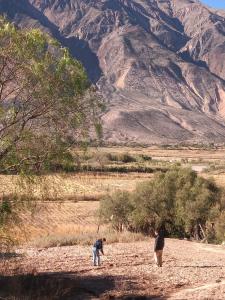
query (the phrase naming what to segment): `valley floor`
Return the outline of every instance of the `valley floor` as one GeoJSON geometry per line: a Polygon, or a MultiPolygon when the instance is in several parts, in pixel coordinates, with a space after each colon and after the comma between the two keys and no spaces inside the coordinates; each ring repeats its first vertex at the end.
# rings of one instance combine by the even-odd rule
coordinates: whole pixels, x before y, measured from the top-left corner
{"type": "MultiPolygon", "coordinates": [[[[91,263],[91,247],[85,246],[60,247],[45,249],[30,249],[26,250],[24,255],[9,259],[3,266],[0,259],[1,273],[5,275],[0,278],[0,282],[11,278],[6,276],[10,274],[12,268],[18,273],[28,272],[34,274],[36,279],[44,275],[48,283],[47,290],[51,285],[51,281],[56,278],[60,281],[61,285],[65,284],[65,297],[61,296],[59,299],[77,299],[81,300],[90,299],[181,299],[214,299],[219,300],[225,299],[225,248],[221,246],[216,246],[177,240],[167,239],[164,254],[164,264],[162,268],[157,268],[154,264],[152,256],[153,245],[154,241],[150,239],[149,241],[130,243],[115,244],[105,245],[105,255],[102,259],[102,267],[93,267],[91,263]],[[70,297],[66,297],[66,293],[72,286],[73,292],[70,297]]],[[[53,297],[41,298],[46,299],[58,299],[53,297]]],[[[18,254],[23,251],[21,249],[18,254]]]]}

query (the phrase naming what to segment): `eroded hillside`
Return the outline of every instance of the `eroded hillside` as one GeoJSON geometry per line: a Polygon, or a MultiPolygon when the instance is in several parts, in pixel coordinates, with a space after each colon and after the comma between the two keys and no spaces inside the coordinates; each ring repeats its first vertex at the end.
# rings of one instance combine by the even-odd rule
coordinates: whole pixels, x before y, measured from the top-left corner
{"type": "Polygon", "coordinates": [[[211,9],[203,5],[199,1],[183,0],[84,0],[31,0],[11,1],[0,0],[0,10],[5,13],[19,25],[25,27],[39,27],[53,35],[65,46],[69,47],[74,56],[82,61],[88,72],[90,78],[101,90],[107,104],[107,110],[103,116],[104,130],[104,137],[106,141],[123,143],[130,142],[147,143],[176,143],[181,141],[190,142],[198,141],[205,142],[211,141],[220,142],[225,142],[225,67],[224,60],[225,50],[224,46],[225,18],[225,12],[211,9]]]}

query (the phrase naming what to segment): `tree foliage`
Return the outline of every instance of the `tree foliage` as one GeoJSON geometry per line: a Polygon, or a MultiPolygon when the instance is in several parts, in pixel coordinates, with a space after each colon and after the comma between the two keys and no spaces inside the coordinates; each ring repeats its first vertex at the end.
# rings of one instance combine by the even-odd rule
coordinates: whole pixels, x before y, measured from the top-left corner
{"type": "Polygon", "coordinates": [[[114,221],[118,224],[123,223],[128,229],[148,233],[152,231],[159,226],[165,226],[169,235],[176,236],[186,236],[184,235],[194,236],[196,226],[200,226],[200,228],[205,229],[207,222],[215,222],[222,210],[223,211],[221,199],[221,191],[212,180],[202,178],[195,172],[190,169],[184,169],[175,167],[167,172],[157,175],[153,180],[138,184],[134,192],[126,194],[126,198],[122,197],[124,192],[118,192],[115,194],[104,198],[101,202],[101,215],[107,219],[110,214],[114,214],[114,221]],[[125,207],[129,207],[129,209],[122,209],[125,207]]]}
{"type": "Polygon", "coordinates": [[[1,17],[0,22],[0,171],[22,170],[26,172],[33,170],[37,171],[47,167],[51,161],[62,159],[67,152],[68,147],[79,142],[88,136],[91,126],[99,129],[99,122],[97,116],[100,106],[99,101],[92,91],[86,74],[81,64],[76,60],[72,58],[67,49],[61,47],[51,38],[37,29],[29,30],[20,30],[1,17]]]}
{"type": "Polygon", "coordinates": [[[111,222],[114,229],[118,231],[122,231],[123,230],[123,226],[128,226],[129,224],[129,216],[133,208],[132,204],[129,200],[129,193],[125,191],[120,191],[122,192],[116,192],[115,194],[106,196],[102,199],[101,206],[100,216],[102,217],[104,221],[109,222],[111,222]]]}

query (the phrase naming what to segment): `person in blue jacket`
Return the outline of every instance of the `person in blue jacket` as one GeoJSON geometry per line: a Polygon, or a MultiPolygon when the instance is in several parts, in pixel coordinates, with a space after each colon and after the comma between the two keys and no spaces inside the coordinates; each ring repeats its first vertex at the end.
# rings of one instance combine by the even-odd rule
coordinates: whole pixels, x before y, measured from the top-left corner
{"type": "Polygon", "coordinates": [[[104,254],[103,247],[103,243],[107,241],[106,240],[105,238],[101,239],[96,240],[96,241],[93,246],[92,250],[93,258],[93,262],[94,266],[98,265],[99,267],[100,265],[100,252],[101,252],[103,256],[104,254]],[[97,261],[97,264],[96,263],[97,261]]]}

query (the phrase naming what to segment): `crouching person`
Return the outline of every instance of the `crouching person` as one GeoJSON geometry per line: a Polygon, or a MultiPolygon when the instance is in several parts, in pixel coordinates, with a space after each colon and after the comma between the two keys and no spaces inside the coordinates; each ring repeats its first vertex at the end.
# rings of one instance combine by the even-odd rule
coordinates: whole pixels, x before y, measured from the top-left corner
{"type": "Polygon", "coordinates": [[[156,263],[158,267],[162,267],[162,258],[165,241],[164,243],[164,233],[162,229],[155,231],[155,237],[154,254],[154,258],[156,263]]]}
{"type": "Polygon", "coordinates": [[[103,256],[104,254],[103,247],[103,243],[107,241],[106,240],[104,237],[103,239],[99,239],[94,243],[92,251],[93,257],[93,265],[96,266],[96,265],[100,266],[100,252],[101,252],[103,256]]]}

